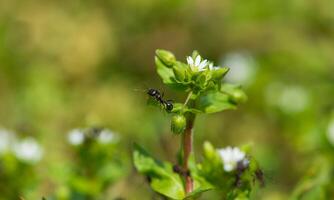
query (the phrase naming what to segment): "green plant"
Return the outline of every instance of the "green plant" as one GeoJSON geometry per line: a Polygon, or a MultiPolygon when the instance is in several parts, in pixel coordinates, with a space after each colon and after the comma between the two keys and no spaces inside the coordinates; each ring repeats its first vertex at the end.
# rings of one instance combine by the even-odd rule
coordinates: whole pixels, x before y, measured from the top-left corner
{"type": "Polygon", "coordinates": [[[73,159],[66,165],[70,166],[69,170],[58,172],[60,177],[62,175],[62,182],[56,190],[55,195],[49,197],[63,200],[72,199],[88,199],[105,198],[108,188],[129,173],[128,161],[119,147],[120,138],[118,134],[108,129],[93,127],[92,128],[80,129],[74,129],[70,131],[67,138],[71,148],[69,152],[73,155],[73,159]]]}
{"type": "Polygon", "coordinates": [[[180,149],[179,162],[175,165],[168,162],[163,162],[155,159],[141,147],[139,145],[135,145],[133,156],[135,166],[137,170],[145,175],[149,178],[150,185],[153,190],[171,199],[194,199],[203,192],[214,189],[219,190],[228,199],[248,199],[255,178],[262,179],[260,170],[255,160],[249,154],[249,147],[246,146],[240,149],[228,147],[220,150],[215,149],[209,142],[204,142],[204,160],[200,163],[195,163],[195,156],[192,149],[193,129],[195,121],[197,115],[215,113],[230,109],[235,109],[239,103],[245,102],[247,97],[240,86],[222,83],[223,78],[229,69],[225,67],[215,67],[212,62],[203,59],[195,50],[191,56],[187,57],[187,64],[177,60],[171,52],[164,50],[157,50],[155,60],[157,72],[165,84],[173,89],[176,89],[188,94],[184,103],[173,103],[174,107],[169,113],[172,115],[171,126],[172,132],[179,135],[182,141],[180,149]]]}

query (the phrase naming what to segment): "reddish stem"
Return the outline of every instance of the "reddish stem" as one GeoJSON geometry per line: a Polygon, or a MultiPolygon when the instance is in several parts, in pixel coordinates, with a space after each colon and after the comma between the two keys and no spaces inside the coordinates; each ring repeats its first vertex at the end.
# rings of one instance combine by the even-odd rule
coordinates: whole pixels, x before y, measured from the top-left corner
{"type": "MultiPolygon", "coordinates": [[[[189,172],[189,167],[188,163],[190,155],[192,151],[192,130],[195,117],[194,115],[190,115],[187,121],[187,126],[183,136],[183,168],[184,172],[189,172]]],[[[185,188],[186,194],[191,193],[193,190],[193,181],[190,173],[185,173],[185,188]]]]}

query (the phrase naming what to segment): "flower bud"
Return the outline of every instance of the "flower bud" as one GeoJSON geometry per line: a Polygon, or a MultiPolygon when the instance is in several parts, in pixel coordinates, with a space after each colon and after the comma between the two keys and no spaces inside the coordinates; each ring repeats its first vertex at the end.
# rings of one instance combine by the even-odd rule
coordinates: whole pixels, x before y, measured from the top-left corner
{"type": "Polygon", "coordinates": [[[246,94],[241,90],[236,90],[232,92],[231,97],[233,102],[237,103],[237,104],[246,102],[247,98],[246,94]]]}
{"type": "Polygon", "coordinates": [[[171,128],[172,132],[176,134],[180,134],[184,132],[186,127],[186,118],[182,115],[175,115],[172,117],[171,124],[171,128]]]}
{"type": "Polygon", "coordinates": [[[176,60],[174,55],[170,52],[165,50],[161,50],[159,49],[157,50],[156,51],[156,55],[160,61],[168,67],[172,67],[176,60]]]}
{"type": "Polygon", "coordinates": [[[229,84],[225,83],[221,85],[221,89],[224,93],[228,94],[229,98],[233,103],[237,104],[246,102],[247,98],[247,96],[244,92],[240,86],[231,84],[229,84]]]}
{"type": "Polygon", "coordinates": [[[229,70],[229,68],[223,67],[224,68],[219,68],[215,70],[214,70],[210,73],[212,73],[212,78],[217,80],[221,80],[227,73],[229,70]]]}
{"type": "Polygon", "coordinates": [[[208,159],[212,159],[214,158],[216,154],[216,150],[210,142],[206,141],[205,141],[203,145],[204,153],[204,154],[208,159]]]}

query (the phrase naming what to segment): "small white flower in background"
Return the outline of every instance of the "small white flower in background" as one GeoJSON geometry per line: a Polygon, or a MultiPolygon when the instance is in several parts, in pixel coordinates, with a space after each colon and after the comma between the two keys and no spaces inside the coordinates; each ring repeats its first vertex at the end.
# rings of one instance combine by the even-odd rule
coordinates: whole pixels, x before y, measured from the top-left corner
{"type": "Polygon", "coordinates": [[[110,130],[106,129],[103,130],[99,133],[98,138],[97,137],[99,143],[103,144],[107,144],[112,142],[116,142],[117,141],[117,137],[116,137],[115,133],[110,130]]]}
{"type": "Polygon", "coordinates": [[[310,103],[310,96],[308,92],[304,87],[296,85],[287,85],[283,83],[279,82],[275,82],[271,83],[267,86],[265,95],[267,103],[272,106],[275,106],[285,113],[289,114],[293,114],[302,112],[307,109],[310,103]]]}
{"type": "Polygon", "coordinates": [[[0,155],[5,153],[11,150],[11,147],[14,142],[15,142],[16,138],[15,133],[12,132],[5,129],[0,129],[0,155]]]}
{"type": "Polygon", "coordinates": [[[279,100],[279,105],[282,110],[287,113],[298,113],[304,111],[307,107],[309,103],[309,95],[307,91],[303,87],[299,86],[286,86],[281,93],[279,100]]]}
{"type": "Polygon", "coordinates": [[[41,160],[41,159],[43,155],[43,150],[42,148],[37,142],[34,138],[28,137],[14,144],[13,149],[15,156],[20,160],[31,163],[35,163],[41,160]]]}
{"type": "Polygon", "coordinates": [[[82,130],[78,129],[75,129],[71,130],[68,134],[68,138],[67,136],[68,141],[71,145],[75,145],[76,146],[82,144],[84,140],[85,136],[82,130]]]}
{"type": "Polygon", "coordinates": [[[223,57],[221,63],[222,66],[227,66],[230,68],[229,73],[226,74],[225,79],[227,81],[232,83],[236,83],[244,85],[248,85],[255,79],[257,68],[257,64],[252,56],[246,52],[232,52],[223,57]]]}
{"type": "Polygon", "coordinates": [[[223,159],[224,169],[225,171],[229,172],[235,169],[236,169],[238,162],[243,161],[241,160],[245,159],[245,153],[240,150],[239,148],[235,147],[227,147],[223,149],[218,149],[218,152],[221,157],[222,161],[223,159]]]}
{"type": "Polygon", "coordinates": [[[207,66],[208,62],[207,60],[202,60],[201,56],[199,55],[198,54],[194,60],[191,56],[188,56],[187,58],[187,62],[190,67],[193,71],[203,71],[207,68],[204,68],[207,66]]]}

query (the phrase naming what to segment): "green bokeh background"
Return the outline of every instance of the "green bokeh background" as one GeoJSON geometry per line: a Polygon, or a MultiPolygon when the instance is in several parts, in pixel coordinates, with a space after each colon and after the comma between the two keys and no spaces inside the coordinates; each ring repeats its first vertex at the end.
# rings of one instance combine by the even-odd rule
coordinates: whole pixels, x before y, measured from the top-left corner
{"type": "MultiPolygon", "coordinates": [[[[75,156],[70,153],[74,150],[66,141],[67,134],[71,129],[98,126],[106,127],[118,133],[121,142],[117,148],[129,169],[105,190],[103,199],[152,199],[154,195],[150,190],[144,178],[135,172],[130,161],[132,144],[136,142],[144,146],[157,157],[174,162],[180,139],[170,133],[169,116],[158,109],[146,105],[145,89],[152,87],[164,90],[166,97],[182,102],[186,96],[163,86],[155,71],[154,62],[154,51],[159,48],[173,51],[179,60],[184,60],[195,48],[204,57],[214,61],[218,65],[225,64],[232,69],[226,81],[242,84],[248,96],[248,101],[236,110],[200,117],[196,120],[194,147],[200,161],[203,141],[208,140],[218,147],[254,143],[253,152],[268,178],[266,187],[258,191],[253,199],[287,199],[300,184],[309,171],[315,167],[314,174],[328,170],[333,172],[334,158],[334,139],[330,140],[330,126],[334,113],[334,1],[328,0],[312,0],[308,1],[294,0],[163,0],[43,1],[35,0],[29,1],[1,0],[0,5],[0,127],[14,131],[19,137],[32,136],[38,140],[44,149],[43,159],[31,167],[28,175],[24,176],[19,172],[12,174],[13,179],[0,180],[0,199],[11,199],[3,190],[12,191],[28,200],[52,196],[56,193],[66,193],[66,172],[75,156]],[[11,190],[19,181],[29,183],[22,188],[11,190]],[[33,184],[29,179],[34,176],[33,184]]],[[[201,199],[210,199],[210,194],[204,194],[201,199]]]]}

